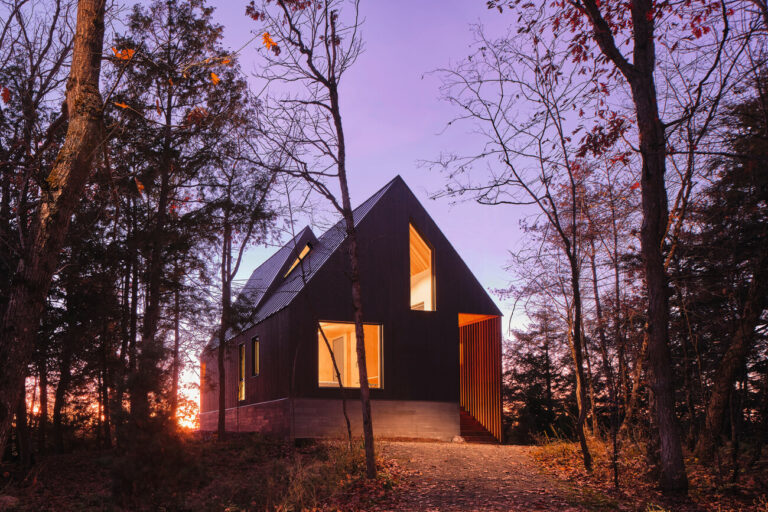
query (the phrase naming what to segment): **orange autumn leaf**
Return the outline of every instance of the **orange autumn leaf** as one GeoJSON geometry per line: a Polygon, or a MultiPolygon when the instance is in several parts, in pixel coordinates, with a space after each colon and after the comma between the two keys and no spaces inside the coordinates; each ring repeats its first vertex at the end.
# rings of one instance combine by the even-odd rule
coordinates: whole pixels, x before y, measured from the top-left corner
{"type": "Polygon", "coordinates": [[[267,32],[265,32],[262,37],[264,46],[269,50],[276,46],[278,46],[277,45],[271,37],[271,35],[267,32]]]}
{"type": "Polygon", "coordinates": [[[214,85],[218,84],[220,81],[220,79],[216,73],[212,72],[211,73],[211,79],[214,85]]]}
{"type": "Polygon", "coordinates": [[[114,47],[111,48],[117,59],[122,60],[130,60],[134,54],[136,50],[130,49],[124,49],[119,51],[114,47]]]}
{"type": "Polygon", "coordinates": [[[222,64],[226,65],[230,63],[232,61],[228,58],[224,58],[222,61],[222,64]]]}
{"type": "Polygon", "coordinates": [[[137,189],[141,195],[144,191],[144,185],[137,179],[139,178],[134,178],[137,189]]]}
{"type": "Polygon", "coordinates": [[[128,109],[129,107],[127,104],[119,102],[114,102],[115,105],[120,108],[124,109],[128,109]]]}

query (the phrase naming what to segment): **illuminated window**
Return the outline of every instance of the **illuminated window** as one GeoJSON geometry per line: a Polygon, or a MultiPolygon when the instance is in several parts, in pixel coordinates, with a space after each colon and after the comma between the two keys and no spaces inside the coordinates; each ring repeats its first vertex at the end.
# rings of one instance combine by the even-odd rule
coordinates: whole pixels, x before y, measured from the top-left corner
{"type": "Polygon", "coordinates": [[[260,369],[259,338],[255,336],[252,340],[252,371],[251,376],[258,376],[260,369]]]}
{"type": "Polygon", "coordinates": [[[238,347],[238,400],[240,401],[245,400],[245,345],[241,343],[238,347]]]}
{"type": "Polygon", "coordinates": [[[412,310],[435,311],[435,305],[434,296],[435,294],[435,282],[433,266],[433,253],[431,248],[423,238],[419,234],[412,224],[409,224],[410,254],[410,305],[412,310]]]}
{"type": "MultiPolygon", "coordinates": [[[[357,362],[355,327],[354,323],[321,322],[318,332],[318,386],[323,387],[338,387],[339,383],[331,354],[332,352],[344,387],[360,387],[359,370],[357,362]]],[[[364,324],[364,331],[366,362],[369,388],[382,388],[382,371],[383,367],[381,354],[382,340],[382,329],[380,324],[364,324]]]]}
{"type": "Polygon", "coordinates": [[[302,250],[299,255],[285,274],[284,277],[287,277],[298,264],[303,261],[306,256],[311,250],[311,244],[307,243],[305,247],[302,250]]]}

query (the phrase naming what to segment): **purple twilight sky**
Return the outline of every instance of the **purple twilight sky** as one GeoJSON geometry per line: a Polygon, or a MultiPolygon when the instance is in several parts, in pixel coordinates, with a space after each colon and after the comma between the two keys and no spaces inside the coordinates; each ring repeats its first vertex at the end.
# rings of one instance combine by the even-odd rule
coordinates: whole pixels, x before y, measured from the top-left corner
{"type": "MultiPolygon", "coordinates": [[[[342,112],[347,138],[350,183],[353,205],[357,205],[397,174],[401,175],[486,289],[506,287],[510,276],[503,268],[520,238],[519,219],[526,213],[518,207],[504,206],[487,207],[470,202],[451,204],[447,199],[431,200],[430,196],[444,185],[443,175],[419,165],[419,161],[436,159],[442,151],[469,153],[478,151],[480,141],[468,133],[472,127],[460,124],[443,129],[457,111],[439,98],[439,78],[429,73],[469,55],[472,38],[470,24],[482,23],[491,34],[501,34],[515,18],[486,9],[485,0],[362,0],[361,7],[364,24],[362,29],[365,51],[343,79],[341,91],[342,112]]],[[[245,0],[211,1],[216,8],[214,19],[225,27],[225,45],[237,49],[251,38],[257,24],[244,15],[245,0]]],[[[258,247],[249,251],[238,278],[244,280],[275,248],[258,247]]],[[[240,60],[244,71],[249,72],[254,69],[256,42],[243,51],[240,60]]],[[[505,313],[505,325],[512,307],[491,294],[505,313]]]]}

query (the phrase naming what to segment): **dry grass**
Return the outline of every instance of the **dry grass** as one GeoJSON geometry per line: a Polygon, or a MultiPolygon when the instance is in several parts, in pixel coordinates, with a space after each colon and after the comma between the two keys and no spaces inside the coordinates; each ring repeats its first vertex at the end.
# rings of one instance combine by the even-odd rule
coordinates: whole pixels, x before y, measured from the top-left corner
{"type": "Polygon", "coordinates": [[[113,497],[114,475],[121,459],[112,452],[83,452],[46,458],[27,479],[4,483],[2,493],[20,498],[18,511],[175,510],[232,512],[274,510],[283,512],[307,510],[359,510],[383,498],[398,481],[398,467],[381,460],[379,478],[372,482],[364,478],[364,456],[361,443],[356,443],[350,450],[345,443],[331,441],[305,443],[299,446],[254,434],[240,434],[223,442],[188,435],[182,441],[183,459],[170,457],[175,462],[155,474],[166,475],[164,481],[154,482],[152,495],[136,496],[129,502],[113,497]]]}

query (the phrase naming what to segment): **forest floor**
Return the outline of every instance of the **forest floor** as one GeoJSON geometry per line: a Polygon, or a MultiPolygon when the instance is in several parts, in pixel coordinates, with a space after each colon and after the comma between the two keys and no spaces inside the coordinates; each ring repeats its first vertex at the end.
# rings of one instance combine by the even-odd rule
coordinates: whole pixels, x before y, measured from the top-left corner
{"type": "Polygon", "coordinates": [[[427,442],[385,442],[380,445],[380,456],[396,460],[406,473],[406,479],[376,506],[374,510],[422,511],[567,511],[584,510],[578,493],[567,484],[540,471],[531,455],[531,448],[522,446],[427,442]]]}
{"type": "Polygon", "coordinates": [[[659,495],[652,480],[643,473],[644,463],[638,450],[623,446],[620,467],[620,489],[612,488],[608,449],[598,441],[590,440],[596,470],[587,474],[581,466],[578,444],[562,441],[551,442],[538,446],[494,445],[434,442],[377,442],[378,479],[365,479],[362,445],[357,441],[351,451],[344,442],[312,442],[296,445],[280,440],[240,434],[221,442],[210,436],[187,435],[175,441],[164,439],[132,462],[113,450],[83,451],[45,457],[29,472],[14,474],[13,465],[0,466],[0,511],[102,511],[157,510],[246,512],[267,510],[358,511],[378,512],[391,511],[545,511],[730,512],[751,511],[768,512],[768,461],[762,461],[740,476],[738,485],[719,485],[701,464],[686,460],[691,487],[690,498],[683,502],[669,502],[659,495]],[[114,492],[121,485],[134,491],[121,499],[114,492]],[[121,473],[129,480],[128,488],[115,477],[121,473]]]}

